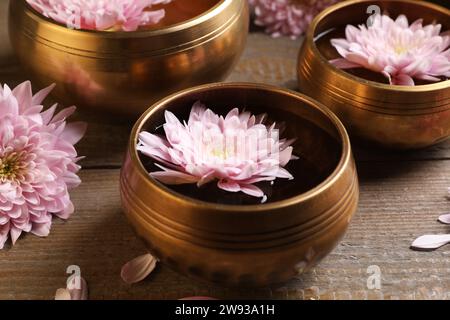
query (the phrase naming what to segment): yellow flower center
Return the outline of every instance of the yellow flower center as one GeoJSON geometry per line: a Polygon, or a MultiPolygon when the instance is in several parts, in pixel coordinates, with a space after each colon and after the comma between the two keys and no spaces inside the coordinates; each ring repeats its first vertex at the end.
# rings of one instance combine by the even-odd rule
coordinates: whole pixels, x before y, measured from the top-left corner
{"type": "Polygon", "coordinates": [[[214,149],[211,151],[211,155],[213,156],[221,159],[224,160],[228,158],[228,154],[226,150],[218,149],[214,149]]]}
{"type": "Polygon", "coordinates": [[[20,153],[13,152],[3,157],[0,157],[0,182],[13,181],[17,181],[22,180],[25,166],[21,160],[22,154],[20,153]]]}
{"type": "Polygon", "coordinates": [[[397,55],[400,55],[405,53],[409,51],[409,48],[406,47],[401,45],[399,45],[395,47],[394,50],[397,55]]]}

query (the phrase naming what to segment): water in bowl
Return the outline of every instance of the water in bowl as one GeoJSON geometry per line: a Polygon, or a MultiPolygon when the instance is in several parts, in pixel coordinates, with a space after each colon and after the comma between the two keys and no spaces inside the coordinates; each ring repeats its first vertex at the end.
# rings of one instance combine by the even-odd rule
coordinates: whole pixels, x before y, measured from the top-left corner
{"type": "MultiPolygon", "coordinates": [[[[328,178],[336,167],[340,158],[341,150],[338,141],[332,135],[306,120],[300,121],[293,121],[287,124],[286,133],[283,133],[282,137],[296,137],[297,141],[293,145],[294,149],[294,153],[299,159],[290,161],[285,168],[291,173],[294,178],[293,180],[283,179],[276,179],[273,183],[269,182],[261,182],[254,185],[262,189],[267,198],[266,203],[274,202],[288,199],[306,192],[317,186],[328,178]]],[[[199,188],[195,184],[173,185],[165,185],[170,189],[185,196],[207,202],[234,205],[249,205],[260,204],[262,199],[250,196],[241,192],[233,193],[222,190],[217,187],[217,180],[210,183],[199,188]]],[[[149,157],[139,154],[142,163],[148,172],[161,171],[149,157]]],[[[161,125],[148,131],[161,136],[166,136],[161,125]]]]}
{"type": "MultiPolygon", "coordinates": [[[[299,159],[291,162],[285,167],[294,177],[294,180],[282,179],[276,179],[273,183],[267,182],[261,182],[254,185],[262,189],[267,198],[267,203],[283,200],[303,193],[313,188],[327,178],[315,164],[304,158],[299,159]]],[[[217,187],[217,180],[210,183],[199,188],[195,184],[171,185],[166,186],[174,191],[188,197],[208,202],[215,203],[235,205],[248,205],[261,204],[261,198],[252,197],[241,192],[233,193],[222,190],[217,187]]],[[[155,166],[152,160],[144,159],[144,165],[149,172],[162,170],[155,166]]]]}

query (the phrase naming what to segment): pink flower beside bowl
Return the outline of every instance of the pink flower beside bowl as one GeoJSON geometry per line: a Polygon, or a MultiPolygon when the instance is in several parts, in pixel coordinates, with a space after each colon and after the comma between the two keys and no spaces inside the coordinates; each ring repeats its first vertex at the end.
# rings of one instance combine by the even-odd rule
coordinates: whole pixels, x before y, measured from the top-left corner
{"type": "Polygon", "coordinates": [[[13,245],[21,234],[30,232],[38,236],[44,237],[49,234],[52,222],[53,215],[67,220],[74,211],[68,190],[79,185],[81,181],[77,174],[80,168],[76,161],[80,159],[74,146],[82,137],[86,129],[86,124],[80,122],[66,123],[66,119],[75,111],[75,107],[66,108],[55,115],[56,104],[43,112],[42,102],[54,87],[48,87],[40,91],[33,96],[30,82],[25,82],[12,90],[6,85],[0,89],[0,242],[0,250],[4,247],[5,242],[10,237],[13,245]]]}

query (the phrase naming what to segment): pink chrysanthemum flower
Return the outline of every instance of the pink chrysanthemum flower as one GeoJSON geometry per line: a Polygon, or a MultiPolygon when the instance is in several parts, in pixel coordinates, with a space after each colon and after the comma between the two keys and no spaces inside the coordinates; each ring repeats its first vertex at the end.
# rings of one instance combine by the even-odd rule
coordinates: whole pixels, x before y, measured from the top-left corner
{"type": "Polygon", "coordinates": [[[413,78],[433,82],[442,80],[438,77],[450,77],[450,36],[441,34],[441,24],[422,26],[422,20],[417,20],[409,26],[407,18],[403,15],[398,16],[395,21],[386,15],[376,15],[373,19],[372,25],[368,27],[361,25],[357,28],[351,25],[346,26],[346,39],[332,39],[331,43],[342,57],[331,61],[336,66],[343,69],[362,67],[373,71],[382,73],[392,85],[414,85],[413,78]]]}
{"type": "Polygon", "coordinates": [[[0,250],[10,235],[13,245],[22,232],[30,232],[38,236],[47,236],[50,230],[53,214],[65,220],[73,213],[74,207],[70,199],[68,189],[78,186],[80,182],[77,172],[81,168],[76,163],[78,159],[74,144],[78,142],[84,134],[87,125],[79,122],[66,124],[66,118],[74,112],[75,107],[65,109],[54,116],[56,105],[43,112],[41,103],[52,89],[53,85],[42,90],[33,96],[30,82],[24,82],[11,91],[8,86],[0,87],[0,250]]]}
{"type": "Polygon", "coordinates": [[[166,122],[163,126],[166,138],[146,132],[140,133],[137,149],[163,165],[157,164],[162,171],[150,172],[151,176],[166,184],[175,184],[196,183],[199,187],[214,180],[218,180],[217,185],[220,189],[231,192],[243,192],[252,196],[266,198],[262,190],[253,184],[262,181],[272,181],[278,178],[294,179],[292,175],[283,167],[292,159],[297,158],[292,155],[292,140],[279,139],[278,132],[274,124],[268,126],[264,125],[265,115],[254,116],[247,112],[240,113],[237,108],[229,112],[225,117],[219,116],[199,102],[193,106],[187,123],[182,123],[169,111],[165,111],[166,122]]]}
{"type": "Polygon", "coordinates": [[[295,39],[304,33],[307,29],[309,25],[316,15],[329,6],[339,1],[340,0],[249,0],[249,3],[255,16],[255,24],[259,26],[265,27],[266,32],[270,34],[274,37],[284,36],[288,36],[295,39]]]}
{"type": "Polygon", "coordinates": [[[168,3],[172,0],[26,0],[32,7],[43,15],[65,25],[72,28],[92,30],[112,30],[134,31],[141,27],[156,24],[164,18],[165,14],[165,10],[161,9],[152,11],[151,7],[155,5],[168,3]]]}

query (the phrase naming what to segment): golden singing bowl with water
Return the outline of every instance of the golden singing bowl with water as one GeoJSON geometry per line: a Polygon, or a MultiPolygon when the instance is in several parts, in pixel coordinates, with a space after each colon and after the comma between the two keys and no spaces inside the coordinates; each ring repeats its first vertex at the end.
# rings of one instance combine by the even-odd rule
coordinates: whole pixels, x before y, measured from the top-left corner
{"type": "MultiPolygon", "coordinates": [[[[324,106],[305,96],[288,90],[260,84],[229,83],[225,84],[210,84],[186,90],[168,97],[156,103],[141,116],[132,131],[124,164],[121,171],[120,185],[123,210],[136,233],[147,245],[149,250],[165,264],[183,274],[199,279],[227,286],[262,286],[284,282],[310,268],[332,250],[343,236],[351,219],[357,208],[359,190],[356,170],[347,133],[338,118],[324,106]],[[149,160],[137,152],[136,147],[139,132],[146,131],[152,132],[164,122],[164,111],[169,110],[180,119],[187,119],[192,104],[199,99],[215,112],[224,115],[234,107],[244,108],[254,114],[266,113],[273,121],[285,123],[284,137],[298,137],[294,145],[294,153],[302,159],[293,161],[307,161],[314,164],[317,175],[313,177],[317,182],[309,189],[299,192],[297,188],[287,189],[283,199],[262,204],[224,204],[215,198],[206,201],[186,195],[151,178],[144,163],[149,160]]],[[[197,192],[204,194],[212,192],[213,186],[205,186],[197,192]]],[[[301,172],[293,177],[300,183],[307,182],[301,180],[305,172],[301,172]]],[[[239,194],[228,193],[231,198],[239,194]]]]}
{"type": "Polygon", "coordinates": [[[429,84],[410,86],[397,86],[367,80],[350,74],[331,65],[317,46],[316,37],[333,28],[342,28],[349,24],[356,25],[365,24],[370,15],[366,12],[370,5],[375,5],[395,19],[399,14],[405,14],[410,23],[420,18],[424,20],[424,25],[436,22],[442,24],[442,31],[450,30],[450,10],[424,1],[398,0],[375,1],[371,0],[353,0],[339,3],[327,9],[317,16],[310,26],[298,58],[298,75],[299,87],[302,92],[316,99],[334,111],[345,125],[350,135],[392,148],[409,149],[426,147],[442,141],[450,136],[450,80],[429,84]]]}
{"type": "Polygon", "coordinates": [[[128,32],[73,30],[44,17],[31,8],[24,0],[10,1],[9,26],[11,41],[19,59],[29,75],[42,86],[57,83],[53,93],[58,101],[120,114],[139,115],[152,103],[169,94],[191,86],[220,80],[226,77],[240,56],[245,46],[248,31],[249,19],[247,0],[219,0],[214,7],[197,17],[175,25],[157,29],[128,32]]]}

